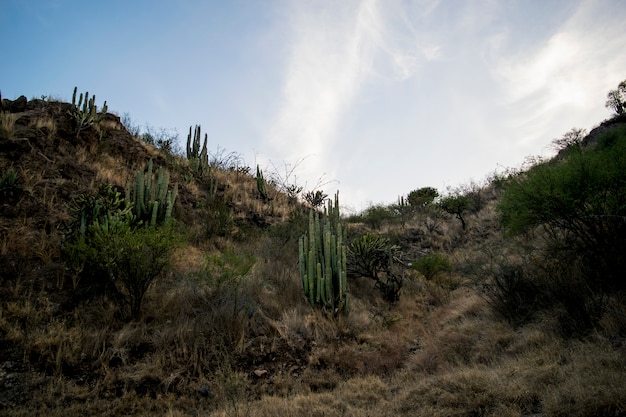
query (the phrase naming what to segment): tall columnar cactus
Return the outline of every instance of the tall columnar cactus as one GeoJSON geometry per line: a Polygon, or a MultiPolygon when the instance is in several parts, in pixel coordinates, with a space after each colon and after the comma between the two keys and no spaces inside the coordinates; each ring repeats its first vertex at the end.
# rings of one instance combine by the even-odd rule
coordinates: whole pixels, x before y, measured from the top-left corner
{"type": "Polygon", "coordinates": [[[202,147],[200,149],[201,135],[201,126],[197,124],[193,130],[193,139],[192,136],[192,127],[190,126],[187,142],[186,150],[187,152],[187,158],[190,162],[194,175],[202,177],[209,174],[209,167],[207,146],[208,134],[205,133],[205,135],[202,147]]]}
{"type": "Polygon", "coordinates": [[[151,158],[148,164],[147,171],[138,171],[131,186],[130,179],[126,189],[126,196],[127,200],[132,201],[134,205],[133,209],[137,218],[152,226],[162,223],[167,223],[171,220],[171,216],[177,193],[177,185],[175,184],[173,190],[169,190],[169,173],[160,166],[155,180],[153,177],[153,162],[151,158]]]}
{"type": "Polygon", "coordinates": [[[319,305],[336,313],[348,311],[345,232],[340,220],[338,197],[338,192],[334,199],[335,204],[330,200],[323,214],[311,209],[309,213],[309,228],[308,233],[300,238],[299,245],[300,273],[305,295],[312,305],[319,305]]]}
{"type": "Polygon", "coordinates": [[[108,109],[106,101],[104,103],[100,112],[99,113],[95,104],[95,95],[90,98],[88,91],[83,95],[81,92],[78,101],[76,101],[77,87],[75,87],[73,92],[72,101],[72,108],[68,112],[74,119],[76,123],[76,137],[78,138],[82,130],[95,124],[102,120],[106,114],[108,109]]]}

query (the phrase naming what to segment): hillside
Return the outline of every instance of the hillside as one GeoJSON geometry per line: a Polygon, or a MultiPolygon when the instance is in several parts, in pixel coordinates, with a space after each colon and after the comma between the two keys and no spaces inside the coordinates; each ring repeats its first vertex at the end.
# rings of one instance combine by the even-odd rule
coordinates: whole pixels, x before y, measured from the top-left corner
{"type": "MultiPolygon", "coordinates": [[[[177,416],[626,416],[626,305],[622,283],[600,286],[593,296],[579,299],[600,310],[574,310],[555,295],[586,273],[586,258],[573,262],[578,269],[552,269],[544,254],[553,249],[540,227],[509,237],[501,221],[501,208],[515,201],[509,191],[533,176],[531,169],[496,177],[484,184],[468,186],[434,204],[429,200],[380,207],[345,220],[348,243],[374,235],[382,249],[364,243],[361,255],[350,245],[347,314],[310,305],[301,287],[298,238],[309,231],[309,203],[273,175],[262,181],[252,168],[233,162],[210,161],[191,142],[185,156],[152,145],[129,132],[115,113],[82,111],[79,104],[23,98],[1,101],[0,148],[0,414],[10,416],[156,415],[177,416]],[[443,201],[471,203],[456,215],[443,201]],[[144,289],[132,286],[143,276],[144,289]],[[354,264],[380,258],[382,263],[354,264]]],[[[582,140],[582,154],[610,148],[625,137],[624,117],[615,117],[582,140]]],[[[577,158],[565,150],[552,164],[577,158]]],[[[597,265],[605,273],[623,264],[597,265]]],[[[610,244],[621,251],[624,239],[618,238],[610,244]]]]}

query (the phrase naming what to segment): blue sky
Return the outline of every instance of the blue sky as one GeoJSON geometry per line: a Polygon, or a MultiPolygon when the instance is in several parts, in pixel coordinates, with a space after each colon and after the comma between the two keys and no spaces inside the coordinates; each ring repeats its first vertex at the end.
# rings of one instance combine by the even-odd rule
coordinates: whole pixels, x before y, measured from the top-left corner
{"type": "Polygon", "coordinates": [[[0,12],[3,63],[0,67],[0,89],[4,98],[51,96],[69,101],[74,86],[96,95],[98,104],[107,99],[110,111],[129,114],[136,123],[177,130],[184,141],[190,125],[200,124],[209,137],[211,152],[221,148],[239,153],[251,167],[258,163],[267,172],[275,169],[285,177],[285,168],[296,167],[290,179],[310,190],[321,180],[328,195],[339,189],[341,202],[358,211],[373,203],[389,203],[419,187],[432,186],[440,190],[485,178],[489,173],[504,167],[517,166],[529,155],[550,155],[549,142],[575,127],[589,129],[611,115],[604,105],[607,92],[626,78],[626,8],[623,0],[196,0],[145,1],[3,0],[0,12]]]}

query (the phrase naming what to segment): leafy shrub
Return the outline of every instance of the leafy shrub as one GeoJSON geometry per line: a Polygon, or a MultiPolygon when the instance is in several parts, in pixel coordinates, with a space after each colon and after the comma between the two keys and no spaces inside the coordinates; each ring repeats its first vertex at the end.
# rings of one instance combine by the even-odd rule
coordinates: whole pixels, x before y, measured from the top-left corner
{"type": "Polygon", "coordinates": [[[132,204],[121,197],[119,192],[109,185],[101,185],[97,195],[85,194],[73,201],[72,209],[75,219],[66,238],[65,252],[68,257],[68,264],[75,270],[74,288],[81,295],[97,296],[106,295],[112,298],[118,305],[123,316],[137,317],[140,313],[142,301],[147,290],[154,279],[164,274],[169,264],[169,258],[178,241],[171,227],[143,227],[132,213],[132,204]]]}
{"type": "Polygon", "coordinates": [[[410,205],[416,208],[420,208],[432,203],[434,199],[438,197],[439,195],[438,191],[432,187],[422,187],[422,188],[411,191],[408,195],[407,199],[410,205]]]}
{"type": "Polygon", "coordinates": [[[452,271],[451,264],[446,256],[438,253],[432,253],[422,257],[413,264],[413,268],[422,274],[427,280],[431,280],[441,273],[452,271]]]}
{"type": "Polygon", "coordinates": [[[595,150],[585,150],[579,147],[571,147],[565,150],[559,159],[537,164],[528,171],[510,179],[498,207],[503,224],[510,235],[537,232],[544,240],[544,253],[542,261],[546,266],[545,276],[559,289],[552,290],[552,295],[558,299],[571,317],[576,316],[579,323],[588,322],[587,328],[591,326],[606,295],[626,289],[623,273],[626,267],[626,176],[626,128],[622,127],[605,133],[597,139],[598,145],[595,150]],[[579,282],[568,284],[573,277],[579,282]]]}
{"type": "Polygon", "coordinates": [[[384,222],[389,222],[394,221],[396,217],[394,212],[389,208],[385,206],[381,205],[373,205],[366,209],[361,216],[363,221],[364,222],[373,229],[379,230],[384,222]]]}

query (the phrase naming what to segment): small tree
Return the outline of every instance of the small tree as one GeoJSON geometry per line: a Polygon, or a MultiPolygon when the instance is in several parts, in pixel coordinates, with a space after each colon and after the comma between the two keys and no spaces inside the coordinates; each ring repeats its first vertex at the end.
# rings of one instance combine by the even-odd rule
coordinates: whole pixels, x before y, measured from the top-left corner
{"type": "Polygon", "coordinates": [[[438,192],[435,188],[431,187],[422,187],[422,188],[411,191],[408,195],[407,199],[410,205],[416,208],[420,208],[430,204],[439,196],[438,192]]]}
{"type": "Polygon", "coordinates": [[[613,111],[616,115],[620,115],[626,113],[626,79],[617,86],[619,87],[615,90],[610,90],[607,94],[607,99],[605,107],[613,111]]]}
{"type": "Polygon", "coordinates": [[[466,213],[471,207],[471,200],[467,196],[463,195],[451,195],[443,198],[439,203],[439,207],[446,212],[454,216],[461,221],[463,231],[466,229],[466,223],[464,217],[466,213]]]}

